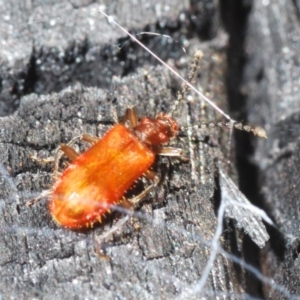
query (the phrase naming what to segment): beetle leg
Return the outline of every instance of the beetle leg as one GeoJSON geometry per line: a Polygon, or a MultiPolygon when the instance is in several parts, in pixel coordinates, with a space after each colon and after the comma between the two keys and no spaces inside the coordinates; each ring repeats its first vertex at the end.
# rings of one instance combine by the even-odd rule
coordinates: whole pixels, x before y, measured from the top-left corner
{"type": "Polygon", "coordinates": [[[130,199],[127,200],[130,201],[132,203],[134,208],[140,203],[143,198],[145,198],[154,186],[154,184],[152,184],[150,185],[141,192],[141,193],[134,197],[130,199]]]}
{"type": "Polygon", "coordinates": [[[81,139],[82,135],[75,137],[67,144],[61,144],[57,149],[55,155],[54,162],[55,160],[54,169],[54,178],[57,178],[58,176],[59,162],[62,156],[65,154],[71,161],[77,158],[79,154],[74,150],[72,146],[74,145],[76,141],[81,139]]]}
{"type": "MultiPolygon", "coordinates": [[[[58,170],[59,165],[59,161],[63,154],[64,154],[71,160],[72,160],[76,159],[79,155],[72,147],[76,140],[80,139],[80,137],[81,136],[73,138],[68,144],[61,144],[56,151],[55,156],[51,157],[46,160],[43,161],[47,162],[51,162],[54,161],[55,163],[53,176],[56,180],[60,175],[60,173],[58,170]]],[[[43,192],[39,195],[39,196],[31,200],[26,202],[26,206],[30,207],[31,206],[36,204],[41,198],[47,197],[52,194],[52,190],[47,190],[43,192]]],[[[31,158],[35,160],[40,160],[33,156],[31,158]]]]}
{"type": "Polygon", "coordinates": [[[167,156],[171,157],[178,158],[183,161],[189,161],[189,158],[183,155],[183,150],[179,148],[169,147],[163,147],[155,149],[154,150],[157,155],[167,156]]]}
{"type": "Polygon", "coordinates": [[[63,155],[64,154],[72,161],[74,161],[79,155],[75,150],[73,147],[68,144],[61,144],[58,149],[55,156],[55,160],[54,173],[53,172],[54,178],[58,178],[59,161],[63,155]],[[59,153],[62,152],[63,154],[59,153]]]}
{"type": "Polygon", "coordinates": [[[147,178],[148,180],[152,181],[154,186],[157,186],[158,182],[159,184],[160,179],[158,175],[156,174],[157,173],[151,170],[147,170],[147,171],[143,176],[147,178]]]}
{"type": "Polygon", "coordinates": [[[111,258],[105,254],[105,245],[103,244],[105,240],[122,227],[124,226],[124,225],[129,219],[131,215],[130,211],[131,212],[133,213],[132,209],[135,209],[143,199],[151,190],[154,187],[158,184],[160,179],[154,171],[149,170],[143,175],[148,179],[154,182],[150,185],[139,194],[136,196],[130,199],[123,198],[121,203],[118,204],[127,211],[127,215],[123,218],[118,221],[110,230],[101,235],[101,236],[94,240],[95,244],[95,250],[97,254],[98,254],[100,258],[108,260],[111,258]]]}
{"type": "Polygon", "coordinates": [[[137,126],[138,122],[138,117],[136,109],[134,107],[132,108],[127,108],[125,114],[121,123],[125,124],[126,123],[128,122],[129,124],[129,129],[132,130],[137,126]]]}
{"type": "Polygon", "coordinates": [[[124,196],[120,204],[119,205],[123,208],[127,210],[131,210],[132,208],[132,203],[126,198],[124,196]]]}
{"type": "Polygon", "coordinates": [[[29,157],[34,161],[35,161],[39,163],[49,163],[54,161],[54,157],[49,157],[42,159],[43,158],[39,158],[34,154],[33,154],[29,157]]]}
{"type": "Polygon", "coordinates": [[[29,207],[33,206],[34,205],[40,200],[43,198],[48,197],[52,194],[52,191],[50,190],[46,190],[42,192],[42,194],[41,192],[39,196],[33,199],[26,202],[26,206],[29,207]]]}
{"type": "Polygon", "coordinates": [[[80,139],[81,140],[87,142],[91,144],[95,144],[99,139],[97,137],[89,135],[90,134],[84,134],[74,138],[67,144],[61,144],[56,153],[55,160],[55,168],[57,173],[58,167],[58,162],[62,156],[62,154],[60,154],[60,150],[61,151],[72,161],[76,159],[79,155],[74,149],[72,146],[73,146],[76,141],[80,139]]]}
{"type": "Polygon", "coordinates": [[[152,184],[150,185],[141,192],[141,193],[134,197],[130,199],[127,200],[131,203],[132,203],[134,208],[139,205],[139,204],[148,194],[152,189],[153,188],[159,183],[160,179],[154,171],[148,170],[144,175],[146,178],[152,181],[152,184]]]}
{"type": "Polygon", "coordinates": [[[83,134],[81,137],[81,140],[89,143],[93,145],[94,144],[99,141],[99,138],[98,137],[87,134],[83,134]]]}
{"type": "Polygon", "coordinates": [[[66,144],[61,144],[59,148],[59,150],[63,152],[71,161],[74,161],[79,155],[75,150],[74,148],[66,144]]]}
{"type": "Polygon", "coordinates": [[[119,220],[116,224],[107,231],[105,232],[100,236],[96,237],[94,235],[94,243],[95,251],[99,257],[106,260],[110,260],[110,258],[109,256],[105,254],[105,247],[106,249],[104,242],[113,234],[118,230],[124,226],[126,222],[130,219],[130,216],[128,215],[123,218],[119,220]]]}

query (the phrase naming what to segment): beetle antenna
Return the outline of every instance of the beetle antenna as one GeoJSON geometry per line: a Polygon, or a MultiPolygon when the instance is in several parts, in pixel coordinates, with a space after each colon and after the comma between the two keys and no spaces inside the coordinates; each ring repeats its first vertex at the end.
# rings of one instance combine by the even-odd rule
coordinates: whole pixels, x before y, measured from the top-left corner
{"type": "Polygon", "coordinates": [[[163,65],[171,72],[188,86],[188,88],[192,90],[198,95],[207,103],[228,120],[234,123],[235,121],[227,114],[221,109],[211,100],[198,90],[189,82],[182,77],[182,76],[166,63],[159,57],[142,43],[133,35],[130,33],[123,27],[119,24],[110,16],[106,14],[103,10],[99,9],[99,12],[106,17],[109,21],[111,23],[115,25],[119,28],[125,33],[135,42],[138,44],[149,53],[158,61],[163,65]]]}
{"type": "Polygon", "coordinates": [[[183,102],[184,102],[186,95],[191,88],[190,87],[187,83],[192,84],[192,80],[193,80],[197,72],[198,66],[199,68],[199,63],[203,56],[203,55],[202,51],[198,50],[197,50],[193,58],[188,75],[188,77],[187,81],[184,81],[184,84],[181,91],[178,91],[177,98],[169,114],[173,117],[175,112],[180,104],[183,102]]]}
{"type": "Polygon", "coordinates": [[[266,130],[259,126],[254,126],[242,124],[241,122],[235,122],[235,123],[228,121],[230,122],[217,122],[203,123],[199,125],[189,126],[186,127],[182,126],[180,128],[181,131],[185,131],[189,129],[194,129],[199,130],[203,129],[220,128],[224,128],[231,129],[229,130],[235,129],[248,132],[251,132],[256,136],[260,138],[267,138],[267,135],[266,130]]]}

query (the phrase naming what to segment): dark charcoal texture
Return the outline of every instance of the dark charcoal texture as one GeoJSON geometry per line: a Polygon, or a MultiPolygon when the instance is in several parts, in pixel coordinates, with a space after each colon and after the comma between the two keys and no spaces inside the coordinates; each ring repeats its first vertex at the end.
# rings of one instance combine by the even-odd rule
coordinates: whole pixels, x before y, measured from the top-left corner
{"type": "MultiPolygon", "coordinates": [[[[15,1],[3,2],[1,14],[4,20],[1,24],[0,39],[5,42],[1,45],[0,116],[9,113],[17,107],[20,97],[32,92],[42,94],[57,92],[70,85],[80,82],[86,86],[110,87],[112,75],[124,75],[131,71],[146,60],[152,61],[149,54],[135,44],[128,42],[121,51],[116,50],[118,44],[123,45],[128,38],[123,32],[110,25],[106,19],[99,13],[99,4],[95,3],[78,5],[80,1],[75,5],[69,1],[65,0],[60,2],[54,1],[29,2],[21,1],[15,1]]],[[[169,10],[165,11],[165,7],[148,1],[147,6],[142,4],[136,5],[129,2],[120,3],[108,1],[109,8],[106,12],[112,15],[124,26],[134,32],[163,30],[166,35],[176,32],[173,43],[165,40],[163,46],[153,38],[148,41],[163,59],[177,55],[178,50],[181,46],[176,41],[180,40],[182,24],[185,20],[179,21],[179,14],[188,8],[188,2],[174,1],[168,5],[169,10]],[[132,14],[133,9],[135,13],[133,18],[132,14]]],[[[215,10],[213,5],[208,3],[206,6],[211,16],[215,10]]],[[[143,42],[147,43],[148,39],[144,37],[143,42]]],[[[208,21],[202,26],[203,30],[208,21]]]]}
{"type": "MultiPolygon", "coordinates": [[[[268,141],[258,141],[256,148],[255,162],[260,168],[250,170],[247,163],[240,160],[241,178],[241,185],[248,196],[252,194],[255,186],[260,186],[262,193],[256,197],[256,204],[264,208],[278,228],[270,228],[271,237],[269,246],[265,250],[261,259],[263,273],[275,281],[270,287],[267,283],[264,288],[264,294],[267,299],[299,299],[300,295],[300,250],[300,223],[299,158],[300,84],[299,80],[300,74],[299,64],[300,60],[299,36],[299,1],[255,1],[252,7],[247,7],[248,2],[232,1],[233,5],[237,2],[244,3],[244,8],[250,12],[248,19],[242,22],[246,32],[242,39],[235,39],[240,34],[232,14],[227,13],[227,23],[232,33],[231,36],[235,43],[231,49],[232,53],[242,48],[243,52],[239,59],[232,60],[229,67],[229,86],[232,102],[232,107],[241,111],[244,119],[253,123],[264,124],[268,132],[268,141]],[[253,179],[249,180],[251,173],[253,179]],[[239,65],[243,66],[242,70],[239,65]]],[[[249,148],[249,140],[240,137],[245,146],[239,152],[252,154],[254,149],[249,148]]]]}
{"type": "MultiPolygon", "coordinates": [[[[262,284],[241,267],[233,264],[231,260],[218,254],[204,289],[197,291],[197,286],[207,263],[211,248],[210,244],[216,229],[216,215],[220,199],[217,162],[229,158],[234,162],[233,157],[225,151],[228,133],[216,130],[193,132],[194,140],[189,144],[186,134],[171,143],[191,155],[189,164],[161,157],[154,167],[162,178],[162,182],[146,199],[138,212],[142,217],[130,221],[108,241],[106,253],[112,260],[107,261],[99,257],[94,248],[94,237],[99,237],[117,218],[110,218],[106,224],[83,232],[72,232],[55,225],[48,212],[46,198],[30,208],[25,205],[27,201],[52,186],[52,165],[36,161],[32,157],[46,158],[52,155],[59,144],[85,132],[100,136],[114,123],[114,108],[120,117],[128,106],[136,106],[140,116],[148,115],[153,116],[158,112],[170,110],[181,84],[161,67],[157,67],[154,59],[100,15],[96,1],[42,1],[28,2],[12,1],[2,3],[1,39],[4,43],[0,50],[0,115],[0,161],[3,165],[0,170],[0,225],[1,230],[0,251],[0,296],[6,298],[81,299],[167,299],[177,296],[187,299],[199,298],[201,292],[210,299],[220,295],[233,299],[244,298],[248,295],[262,297],[262,284]],[[124,47],[119,51],[116,47],[119,43],[124,47]],[[225,147],[218,146],[225,140],[225,147]]],[[[118,22],[135,34],[147,30],[172,35],[172,40],[159,37],[139,36],[143,43],[156,51],[161,58],[176,66],[185,78],[187,73],[189,62],[196,50],[201,49],[205,55],[201,63],[197,84],[222,108],[226,107],[226,88],[224,82],[228,62],[229,72],[240,72],[241,62],[232,65],[230,47],[227,48],[227,37],[220,27],[222,17],[231,35],[229,45],[237,47],[244,55],[243,40],[238,40],[245,33],[247,16],[251,6],[234,3],[221,9],[216,1],[166,1],[162,5],[156,1],[134,4],[129,1],[107,1],[109,14],[113,14],[118,22]],[[232,8],[239,8],[235,26],[230,26],[232,8]],[[179,41],[183,42],[187,50],[185,54],[179,41]],[[235,35],[235,29],[241,30],[235,35]],[[226,58],[228,48],[230,56],[226,58]]],[[[258,247],[249,239],[242,239],[231,222],[226,220],[224,224],[226,231],[220,242],[225,249],[259,268],[258,247]]],[[[200,100],[194,94],[192,100],[178,111],[177,117],[180,125],[196,125],[203,119],[200,100]]],[[[249,119],[257,124],[271,123],[265,116],[254,119],[252,112],[258,113],[263,104],[249,104],[249,119]]],[[[241,87],[243,76],[234,84],[228,83],[230,95],[241,87]]],[[[207,107],[207,120],[216,120],[216,114],[207,107]]],[[[253,197],[257,199],[259,184],[255,183],[253,197]]],[[[258,147],[267,147],[261,142],[258,147]]]]}

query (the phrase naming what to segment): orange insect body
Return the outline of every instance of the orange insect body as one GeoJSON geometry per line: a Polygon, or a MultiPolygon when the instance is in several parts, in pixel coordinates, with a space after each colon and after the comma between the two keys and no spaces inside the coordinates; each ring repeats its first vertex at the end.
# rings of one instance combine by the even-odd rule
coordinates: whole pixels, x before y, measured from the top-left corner
{"type": "Polygon", "coordinates": [[[56,222],[65,227],[73,229],[90,226],[95,222],[101,222],[101,217],[109,211],[110,207],[119,203],[126,192],[134,183],[138,179],[153,165],[156,154],[152,145],[159,145],[168,141],[178,133],[178,126],[174,119],[165,114],[159,114],[155,119],[143,118],[137,126],[131,130],[122,124],[118,124],[113,127],[98,141],[69,165],[55,184],[49,206],[51,214],[56,222]]]}

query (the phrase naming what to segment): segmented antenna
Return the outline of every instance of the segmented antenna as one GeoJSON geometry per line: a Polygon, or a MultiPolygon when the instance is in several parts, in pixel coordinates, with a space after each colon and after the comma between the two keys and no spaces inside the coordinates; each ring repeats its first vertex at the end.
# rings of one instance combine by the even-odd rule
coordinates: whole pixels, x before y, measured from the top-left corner
{"type": "Polygon", "coordinates": [[[267,136],[266,131],[262,127],[256,126],[245,125],[240,122],[212,122],[208,123],[203,123],[199,125],[197,125],[186,127],[180,127],[180,130],[185,131],[188,129],[193,129],[197,130],[202,129],[220,128],[224,128],[233,129],[234,128],[242,131],[251,132],[256,136],[260,138],[265,138],[266,140],[267,136]]]}
{"type": "Polygon", "coordinates": [[[234,122],[236,122],[234,120],[221,109],[212,101],[199,91],[190,83],[186,80],[177,72],[173,69],[166,63],[153,52],[142,43],[134,36],[131,34],[123,27],[115,21],[114,20],[111,16],[107,15],[103,10],[99,9],[99,12],[103,15],[108,19],[110,23],[112,23],[122,30],[125,33],[134,41],[149,53],[158,61],[163,65],[171,72],[180,79],[192,90],[202,99],[228,120],[234,122]]]}
{"type": "MultiPolygon", "coordinates": [[[[99,12],[107,18],[108,20],[119,28],[125,33],[134,41],[138,44],[149,53],[158,61],[167,68],[167,69],[184,82],[185,86],[184,86],[180,96],[176,99],[174,106],[171,111],[171,116],[178,106],[181,101],[183,101],[183,95],[190,89],[200,96],[201,100],[202,99],[228,120],[230,121],[226,123],[215,123],[216,124],[226,124],[221,127],[235,128],[243,131],[251,132],[256,136],[264,138],[268,137],[267,136],[265,130],[259,127],[252,127],[248,125],[243,125],[235,121],[208,98],[194,87],[190,82],[196,71],[197,66],[202,56],[202,51],[197,51],[194,58],[188,80],[186,80],[177,72],[173,69],[142,43],[135,37],[131,34],[123,27],[119,24],[110,16],[106,14],[103,10],[99,9],[99,12]]],[[[213,126],[218,127],[214,125],[214,123],[208,124],[202,124],[198,127],[203,129],[205,125],[209,127],[213,126]]]]}
{"type": "Polygon", "coordinates": [[[184,102],[184,96],[185,98],[187,93],[190,89],[190,87],[187,83],[191,84],[193,79],[195,75],[200,62],[203,56],[203,55],[202,51],[198,50],[197,50],[193,58],[188,75],[188,77],[187,81],[185,81],[181,91],[178,91],[178,93],[177,98],[169,114],[170,115],[173,117],[174,117],[174,113],[177,109],[179,105],[183,102],[184,102]]]}
{"type": "MultiPolygon", "coordinates": [[[[262,127],[256,126],[245,125],[240,122],[238,122],[231,120],[227,122],[218,122],[202,123],[202,124],[189,127],[181,127],[181,130],[194,129],[199,129],[222,128],[227,128],[231,130],[234,128],[242,131],[251,132],[256,136],[260,138],[267,138],[266,132],[262,127]]],[[[193,58],[188,75],[187,83],[185,80],[182,90],[178,91],[178,95],[176,100],[169,114],[174,118],[174,113],[182,102],[185,102],[185,98],[190,89],[188,83],[191,84],[203,55],[202,51],[197,50],[193,58]]]]}

